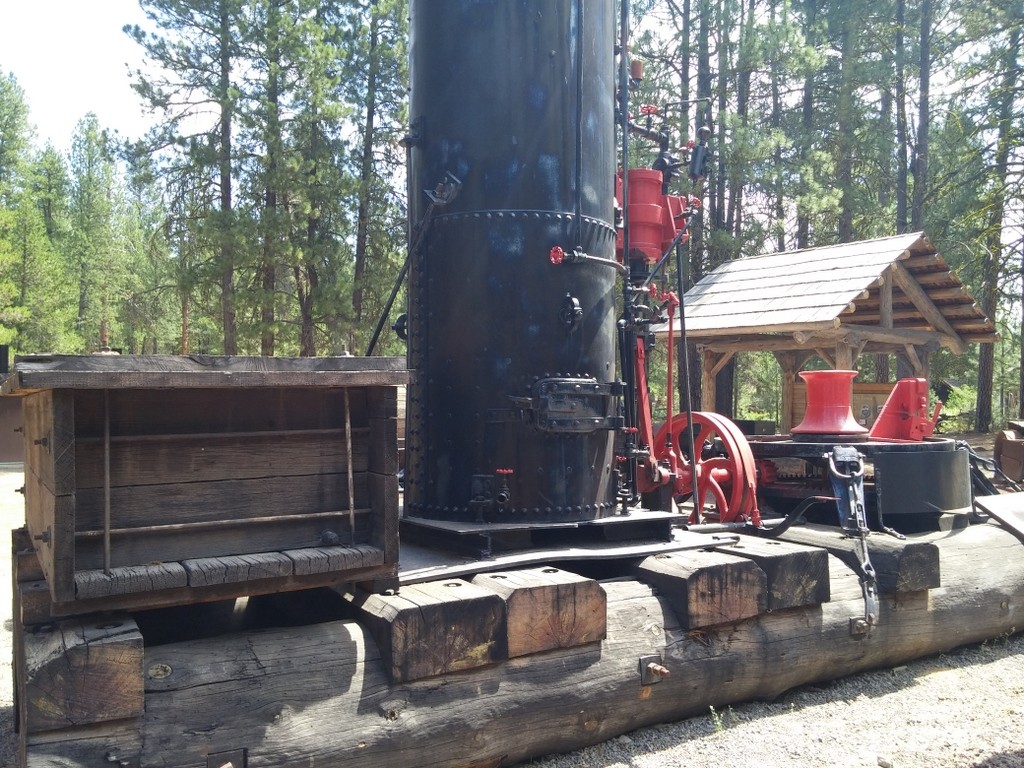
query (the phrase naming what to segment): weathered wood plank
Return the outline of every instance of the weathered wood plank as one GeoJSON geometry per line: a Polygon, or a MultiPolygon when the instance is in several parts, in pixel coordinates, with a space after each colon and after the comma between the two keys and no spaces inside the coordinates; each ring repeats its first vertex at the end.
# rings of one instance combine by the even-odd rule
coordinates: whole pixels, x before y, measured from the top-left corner
{"type": "Polygon", "coordinates": [[[137,717],[144,712],[143,675],[143,640],[134,621],[125,615],[89,620],[67,620],[32,630],[23,630],[24,678],[24,700],[27,733],[34,733],[137,717]]]}
{"type": "Polygon", "coordinates": [[[767,608],[767,579],[763,572],[753,561],[720,552],[700,550],[650,556],[644,559],[634,570],[636,577],[655,588],[670,602],[685,630],[703,628],[742,620],[765,612],[767,608]]]}
{"type": "Polygon", "coordinates": [[[27,768],[141,768],[142,736],[138,719],[65,729],[57,732],[28,735],[27,745],[22,741],[23,756],[21,764],[27,768]],[[28,754],[24,756],[26,745],[28,754]]]}
{"type": "Polygon", "coordinates": [[[395,474],[398,470],[398,450],[397,417],[379,418],[374,417],[369,420],[370,427],[369,440],[369,467],[371,471],[383,474],[395,474]]]}
{"type": "Polygon", "coordinates": [[[15,583],[25,581],[39,581],[44,580],[45,576],[26,527],[12,530],[12,576],[15,583]]]}
{"type": "Polygon", "coordinates": [[[976,496],[975,503],[979,509],[993,517],[1000,524],[1024,543],[1024,493],[1019,492],[987,496],[976,496]]]}
{"type": "Polygon", "coordinates": [[[52,392],[52,447],[54,482],[54,515],[52,544],[53,572],[50,587],[55,600],[68,600],[74,597],[74,577],[76,566],[76,558],[74,536],[76,513],[75,411],[73,394],[65,389],[52,392]]]}
{"type": "Polygon", "coordinates": [[[398,479],[396,474],[381,474],[370,472],[367,476],[370,508],[374,511],[370,541],[375,546],[383,550],[388,562],[397,562],[399,557],[399,498],[398,479]]]}
{"type": "Polygon", "coordinates": [[[13,394],[23,390],[42,389],[205,387],[210,388],[281,387],[328,387],[382,385],[390,386],[405,383],[407,376],[404,358],[367,357],[304,358],[191,356],[187,357],[142,355],[116,356],[33,355],[16,357],[14,373],[4,380],[1,394],[13,394]]]}
{"type": "Polygon", "coordinates": [[[204,587],[185,587],[121,594],[56,603],[52,602],[45,582],[21,582],[18,587],[22,603],[21,614],[26,625],[46,624],[56,619],[122,610],[133,611],[225,600],[246,596],[281,593],[324,587],[339,589],[348,583],[393,578],[395,571],[395,564],[383,564],[341,572],[333,571],[224,584],[216,584],[204,587]]]}
{"type": "Polygon", "coordinates": [[[15,586],[15,598],[14,603],[16,610],[13,617],[16,624],[20,623],[24,627],[51,622],[53,616],[52,609],[53,601],[48,585],[44,580],[38,581],[26,581],[18,582],[15,586]]]}
{"type": "MultiPolygon", "coordinates": [[[[927,540],[915,539],[902,540],[880,533],[873,533],[868,538],[868,551],[875,570],[879,594],[889,594],[934,589],[941,585],[939,552],[935,543],[927,540]]],[[[781,540],[825,549],[855,569],[859,566],[859,539],[846,536],[837,528],[817,525],[804,525],[791,528],[781,535],[781,540]]]]}
{"type": "MultiPolygon", "coordinates": [[[[169,562],[200,558],[300,549],[323,545],[325,531],[333,531],[340,541],[347,541],[349,518],[346,512],[312,519],[282,517],[266,520],[258,525],[246,525],[245,520],[228,521],[225,525],[199,531],[181,531],[154,529],[139,529],[130,534],[117,536],[111,553],[113,567],[128,566],[157,562],[169,562]]],[[[77,557],[80,570],[103,568],[102,538],[95,536],[77,541],[77,557]]],[[[360,529],[359,525],[366,525],[366,515],[357,515],[356,543],[365,543],[370,532],[360,529]]]]}
{"type": "Polygon", "coordinates": [[[767,580],[767,609],[771,611],[823,603],[830,599],[830,588],[828,554],[825,550],[776,540],[761,539],[753,536],[743,536],[738,544],[716,547],[719,551],[751,560],[764,572],[767,580]]]}
{"type": "MultiPolygon", "coordinates": [[[[348,457],[343,429],[308,432],[274,432],[249,435],[177,435],[118,438],[111,441],[111,483],[112,487],[204,482],[274,477],[321,475],[346,473],[348,457]]],[[[80,441],[76,447],[77,485],[78,490],[102,488],[104,483],[103,448],[101,441],[80,441]]],[[[368,466],[368,428],[353,430],[353,468],[355,472],[365,472],[368,466]]]]}
{"type": "Polygon", "coordinates": [[[370,595],[361,591],[346,596],[364,619],[377,640],[389,678],[394,682],[407,682],[487,665],[507,658],[505,606],[503,600],[495,593],[458,579],[402,587],[399,595],[370,595]]]}
{"type": "MultiPolygon", "coordinates": [[[[128,528],[158,525],[223,520],[239,520],[272,516],[286,517],[295,514],[329,512],[348,508],[348,478],[345,472],[332,474],[307,475],[199,482],[185,482],[146,486],[115,487],[111,489],[112,519],[114,528],[128,528]]],[[[76,496],[76,531],[101,530],[103,523],[103,489],[83,489],[76,496]]],[[[365,472],[354,476],[354,489],[357,508],[368,507],[367,479],[365,472]]]]}
{"type": "MultiPolygon", "coordinates": [[[[114,438],[195,434],[200,435],[307,431],[344,428],[344,407],[338,390],[308,388],[247,388],[238,390],[198,389],[174,389],[170,390],[132,389],[110,391],[111,411],[111,433],[114,438]]],[[[75,392],[78,436],[84,439],[99,439],[103,433],[103,395],[101,391],[79,390],[75,392]]],[[[365,409],[352,407],[353,427],[360,428],[368,427],[365,409]]]]}
{"type": "Polygon", "coordinates": [[[113,567],[108,575],[102,570],[80,570],[74,575],[75,599],[83,600],[135,593],[148,592],[184,587],[188,585],[188,578],[185,568],[179,562],[169,562],[141,565],[113,567]]]}
{"type": "Polygon", "coordinates": [[[473,578],[472,583],[501,595],[506,605],[508,657],[512,658],[554,649],[571,647],[604,640],[607,632],[606,593],[598,582],[557,568],[544,567],[523,570],[481,574],[473,578]]]}
{"type": "Polygon", "coordinates": [[[294,572],[294,561],[284,554],[271,552],[254,554],[185,560],[181,564],[187,576],[187,584],[192,587],[202,587],[211,585],[244,582],[262,579],[289,576],[294,572]]]}
{"type": "Polygon", "coordinates": [[[285,550],[281,554],[287,557],[292,564],[294,573],[299,576],[335,572],[353,571],[396,562],[396,560],[387,560],[385,552],[378,547],[364,544],[352,546],[327,546],[323,547],[285,550]]]}
{"type": "Polygon", "coordinates": [[[404,387],[374,387],[366,392],[367,413],[372,418],[392,418],[404,416],[404,387]]]}

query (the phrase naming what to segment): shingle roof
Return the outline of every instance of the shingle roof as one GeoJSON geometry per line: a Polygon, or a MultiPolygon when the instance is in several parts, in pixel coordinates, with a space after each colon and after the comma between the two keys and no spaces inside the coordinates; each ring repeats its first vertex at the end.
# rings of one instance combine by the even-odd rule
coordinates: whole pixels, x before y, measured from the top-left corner
{"type": "MultiPolygon", "coordinates": [[[[844,325],[858,329],[881,328],[881,288],[887,278],[892,286],[892,330],[933,333],[938,342],[961,352],[965,343],[996,341],[996,326],[987,318],[923,232],[902,235],[740,259],[723,264],[695,285],[685,296],[686,327],[689,338],[696,341],[725,336],[752,340],[774,334],[842,332],[844,325]]],[[[655,331],[666,332],[664,325],[655,331]]]]}

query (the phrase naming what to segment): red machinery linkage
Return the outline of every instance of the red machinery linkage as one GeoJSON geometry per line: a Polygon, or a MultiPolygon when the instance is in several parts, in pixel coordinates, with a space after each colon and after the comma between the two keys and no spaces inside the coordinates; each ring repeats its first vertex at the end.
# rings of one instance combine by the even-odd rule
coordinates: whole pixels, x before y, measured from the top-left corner
{"type": "Polygon", "coordinates": [[[930,417],[927,412],[928,404],[928,384],[925,378],[908,378],[899,380],[894,387],[872,427],[869,434],[871,439],[879,440],[886,439],[920,441],[932,436],[937,423],[942,406],[941,402],[936,403],[934,410],[930,417]]]}
{"type": "Polygon", "coordinates": [[[636,347],[636,375],[638,394],[638,435],[640,443],[648,448],[647,454],[641,461],[637,478],[638,490],[644,494],[669,485],[674,497],[692,496],[693,507],[689,522],[698,523],[709,497],[713,500],[721,523],[748,522],[760,528],[761,522],[756,493],[756,463],[746,438],[735,424],[725,417],[714,412],[693,412],[692,446],[695,457],[691,456],[690,422],[686,413],[673,415],[673,319],[680,300],[673,292],[661,293],[651,286],[651,296],[665,303],[669,326],[668,349],[667,414],[665,422],[654,435],[648,390],[645,341],[638,337],[636,347]]]}

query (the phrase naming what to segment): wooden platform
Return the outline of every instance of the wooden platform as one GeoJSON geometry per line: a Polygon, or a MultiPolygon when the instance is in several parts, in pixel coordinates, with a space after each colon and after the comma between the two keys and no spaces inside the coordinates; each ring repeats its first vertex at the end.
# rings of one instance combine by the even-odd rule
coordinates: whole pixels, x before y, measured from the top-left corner
{"type": "MultiPolygon", "coordinates": [[[[941,585],[881,595],[878,624],[866,636],[851,634],[850,619],[864,613],[859,579],[842,558],[819,547],[742,538],[727,542],[707,538],[708,547],[627,558],[636,575],[598,581],[562,568],[526,565],[510,570],[487,569],[473,580],[448,578],[403,588],[395,596],[354,595],[322,624],[244,629],[215,637],[149,645],[128,614],[62,620],[45,630],[18,628],[16,632],[22,747],[29,766],[183,766],[232,765],[498,766],[607,739],[645,724],[674,719],[755,697],[775,696],[792,686],[883,666],[1016,630],[1024,624],[1024,544],[993,521],[954,533],[915,537],[906,547],[934,551],[941,567],[941,585]],[[81,694],[98,676],[142,695],[113,702],[102,694],[86,707],[81,694]]],[[[32,578],[31,561],[19,569],[16,579],[32,578]]],[[[16,600],[24,600],[27,582],[17,581],[16,600]]],[[[916,587],[916,582],[896,576],[891,584],[916,587]]]]}
{"type": "Polygon", "coordinates": [[[342,579],[384,583],[396,574],[398,551],[398,490],[397,387],[407,380],[404,361],[393,358],[248,358],[97,355],[20,357],[0,388],[2,394],[20,397],[24,414],[26,521],[52,600],[54,615],[84,614],[92,610],[155,607],[338,583],[342,579]]]}

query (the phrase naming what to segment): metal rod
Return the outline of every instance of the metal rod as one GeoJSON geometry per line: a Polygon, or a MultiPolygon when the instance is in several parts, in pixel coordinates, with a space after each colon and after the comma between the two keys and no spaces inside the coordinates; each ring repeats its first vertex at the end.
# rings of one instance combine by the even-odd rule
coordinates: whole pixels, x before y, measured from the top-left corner
{"type": "MultiPolygon", "coordinates": [[[[628,211],[630,198],[629,179],[629,70],[628,52],[629,32],[629,0],[620,0],[619,54],[619,84],[618,103],[621,138],[622,210],[623,263],[629,264],[631,242],[628,211]]],[[[634,446],[635,440],[634,431],[638,422],[635,366],[636,360],[632,327],[635,316],[631,299],[631,281],[628,276],[623,281],[623,323],[619,335],[621,375],[625,385],[624,412],[624,425],[627,431],[626,438],[627,455],[634,446]]],[[[632,496],[628,502],[633,503],[637,500],[636,487],[636,462],[630,460],[625,463],[626,485],[632,496]]]]}
{"type": "Polygon", "coordinates": [[[354,488],[354,477],[352,451],[352,433],[350,407],[350,400],[349,389],[345,387],[344,392],[345,414],[345,428],[347,463],[348,497],[349,503],[349,519],[351,539],[353,544],[355,541],[355,511],[354,488]]]}
{"type": "Polygon", "coordinates": [[[367,357],[372,356],[399,292],[408,272],[411,252],[408,252],[396,279],[384,308],[379,318],[372,335],[365,354],[367,357]]]}
{"type": "Polygon", "coordinates": [[[584,72],[584,0],[577,0],[576,6],[577,26],[575,43],[576,47],[576,105],[575,170],[574,208],[575,220],[575,245],[582,248],[583,230],[582,215],[583,181],[584,113],[584,98],[583,93],[585,81],[584,72]]]}
{"type": "Polygon", "coordinates": [[[109,390],[104,389],[104,435],[103,444],[104,466],[104,520],[103,535],[104,557],[104,573],[109,576],[111,572],[111,519],[112,515],[111,492],[110,449],[111,444],[110,433],[110,405],[109,390]]]}
{"type": "Polygon", "coordinates": [[[324,512],[250,518],[233,518],[229,519],[124,528],[112,528],[108,530],[98,530],[76,531],[75,539],[93,539],[108,536],[125,536],[145,534],[170,534],[198,530],[213,530],[224,528],[273,524],[283,524],[306,520],[335,519],[347,514],[351,517],[352,513],[363,515],[373,513],[369,507],[349,511],[339,510],[324,512]]]}
{"type": "MultiPolygon", "coordinates": [[[[680,344],[683,373],[679,378],[678,386],[685,402],[684,406],[687,418],[687,436],[691,465],[694,469],[693,476],[693,497],[696,509],[700,509],[703,500],[698,498],[697,479],[698,456],[696,452],[691,381],[691,372],[686,324],[684,265],[681,245],[681,241],[675,242],[677,295],[679,302],[678,313],[680,329],[679,344],[680,344]]],[[[686,222],[687,232],[693,219],[692,215],[686,222]]],[[[670,399],[676,394],[670,391],[667,395],[670,399]]],[[[670,439],[676,440],[675,436],[670,435],[670,439]]]]}

